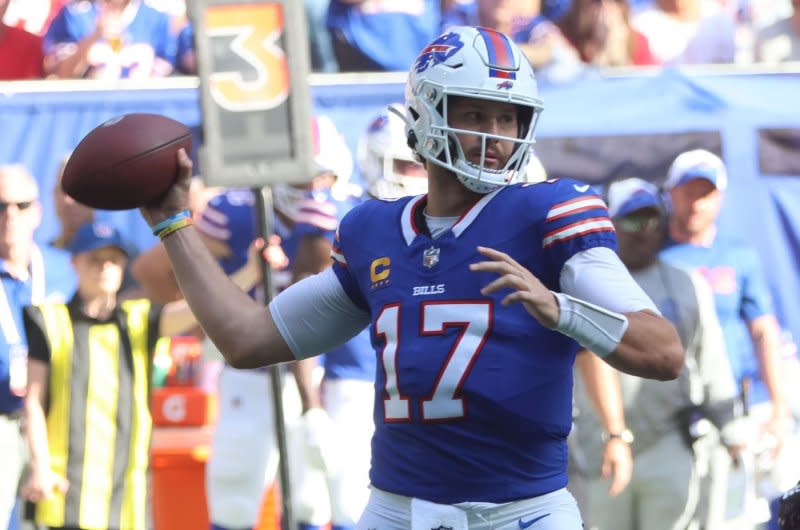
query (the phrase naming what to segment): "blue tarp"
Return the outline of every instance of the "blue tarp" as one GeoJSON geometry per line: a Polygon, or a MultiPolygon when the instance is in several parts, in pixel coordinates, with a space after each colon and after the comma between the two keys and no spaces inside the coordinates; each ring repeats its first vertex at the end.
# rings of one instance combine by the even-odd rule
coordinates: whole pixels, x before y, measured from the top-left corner
{"type": "MultiPolygon", "coordinates": [[[[752,75],[686,75],[673,70],[654,76],[586,80],[571,85],[541,88],[545,106],[538,133],[539,138],[645,135],[659,133],[716,132],[720,136],[723,156],[728,164],[731,182],[721,214],[720,231],[750,240],[758,247],[769,277],[783,325],[800,337],[800,227],[800,179],[797,174],[760,174],[757,131],[764,128],[800,129],[800,106],[794,104],[800,93],[800,78],[794,74],[752,75]]],[[[152,112],[169,116],[199,130],[201,117],[198,91],[194,88],[97,91],[12,93],[0,87],[0,164],[22,162],[37,176],[42,187],[42,200],[46,214],[36,238],[46,242],[58,231],[52,208],[52,189],[59,160],[90,130],[110,117],[131,112],[152,112]]],[[[381,106],[402,99],[403,86],[398,83],[312,86],[314,112],[329,115],[341,129],[354,151],[358,135],[381,106]]],[[[114,221],[139,248],[147,248],[154,240],[137,212],[110,212],[102,214],[114,221]]],[[[552,163],[563,173],[571,173],[568,153],[552,163]]],[[[623,153],[619,156],[641,157],[642,153],[623,153]]],[[[796,146],[793,157],[800,157],[800,146],[796,146]]],[[[549,153],[541,152],[542,159],[547,162],[549,153]]]]}

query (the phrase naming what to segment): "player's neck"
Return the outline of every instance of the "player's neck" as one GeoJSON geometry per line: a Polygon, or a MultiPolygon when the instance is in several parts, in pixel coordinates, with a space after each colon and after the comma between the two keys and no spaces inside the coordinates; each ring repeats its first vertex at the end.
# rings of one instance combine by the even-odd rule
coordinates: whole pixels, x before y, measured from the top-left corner
{"type": "Polygon", "coordinates": [[[425,212],[431,217],[456,217],[464,214],[484,196],[471,191],[464,187],[452,173],[438,174],[429,179],[428,199],[425,212]]]}
{"type": "Polygon", "coordinates": [[[713,242],[717,233],[716,226],[712,225],[703,230],[694,232],[687,230],[679,226],[673,221],[670,225],[670,239],[679,243],[685,243],[700,246],[710,246],[713,242]]]}
{"type": "Polygon", "coordinates": [[[105,293],[91,296],[85,296],[81,292],[81,298],[83,303],[82,308],[85,314],[90,317],[99,320],[105,320],[109,318],[111,314],[117,306],[117,298],[116,294],[109,294],[105,293]]]}

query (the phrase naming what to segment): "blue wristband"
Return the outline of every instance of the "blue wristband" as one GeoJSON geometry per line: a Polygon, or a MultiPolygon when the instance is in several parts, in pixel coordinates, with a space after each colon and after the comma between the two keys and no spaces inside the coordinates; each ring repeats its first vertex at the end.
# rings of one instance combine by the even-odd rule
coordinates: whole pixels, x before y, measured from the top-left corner
{"type": "Polygon", "coordinates": [[[168,218],[163,220],[155,225],[151,227],[153,234],[157,236],[165,229],[174,223],[182,220],[191,217],[191,212],[187,209],[179,212],[168,218]]]}

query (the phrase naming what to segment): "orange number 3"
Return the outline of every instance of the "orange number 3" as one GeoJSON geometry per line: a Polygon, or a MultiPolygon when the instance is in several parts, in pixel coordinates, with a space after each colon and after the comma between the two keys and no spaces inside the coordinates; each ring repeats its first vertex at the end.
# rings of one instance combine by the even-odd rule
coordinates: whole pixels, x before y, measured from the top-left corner
{"type": "Polygon", "coordinates": [[[279,39],[283,31],[283,12],[280,4],[241,4],[209,7],[206,13],[206,26],[209,37],[233,37],[230,50],[254,69],[253,79],[244,79],[241,71],[215,71],[209,75],[210,93],[215,102],[223,108],[234,112],[272,109],[283,103],[289,95],[289,76],[285,52],[280,47],[279,39]]]}

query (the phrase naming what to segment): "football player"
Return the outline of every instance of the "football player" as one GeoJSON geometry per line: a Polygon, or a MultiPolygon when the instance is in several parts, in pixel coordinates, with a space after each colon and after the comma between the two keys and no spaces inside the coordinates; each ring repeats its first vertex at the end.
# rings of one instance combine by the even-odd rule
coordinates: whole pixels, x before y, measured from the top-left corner
{"type": "MultiPolygon", "coordinates": [[[[369,347],[369,336],[365,333],[326,354],[324,361],[325,376],[321,395],[312,373],[317,363],[295,363],[292,367],[300,396],[289,385],[285,391],[287,432],[291,448],[307,446],[304,451],[289,451],[294,513],[301,529],[310,530],[322,526],[332,519],[336,528],[347,529],[358,518],[368,495],[369,440],[371,432],[371,416],[354,410],[372,401],[372,386],[362,381],[372,379],[376,363],[369,347]],[[349,466],[334,467],[330,458],[321,463],[322,457],[330,454],[328,447],[344,447],[335,440],[338,430],[343,430],[352,438],[346,454],[353,455],[349,466]],[[357,461],[365,468],[360,482],[357,461]],[[322,502],[329,490],[331,503],[322,502]],[[332,429],[331,420],[338,426],[332,429]]],[[[275,479],[279,453],[274,437],[274,419],[270,405],[271,385],[268,373],[262,370],[241,370],[226,364],[220,377],[220,414],[215,431],[207,478],[211,519],[216,528],[250,528],[256,523],[263,489],[275,479]]],[[[331,197],[331,188],[335,181],[346,182],[352,169],[352,158],[344,140],[328,118],[320,116],[312,118],[312,134],[317,174],[308,183],[274,186],[275,233],[288,260],[280,267],[272,267],[274,289],[281,291],[293,281],[326,268],[330,262],[330,244],[341,213],[350,207],[331,197]]],[[[249,243],[257,236],[254,195],[250,189],[232,189],[224,192],[210,201],[196,225],[225,272],[236,270],[247,260],[249,243]]]]}
{"type": "MultiPolygon", "coordinates": [[[[315,356],[292,364],[301,393],[303,415],[298,427],[290,432],[294,447],[304,447],[305,451],[290,452],[294,509],[294,514],[300,530],[316,530],[326,527],[330,521],[332,530],[348,530],[353,528],[365,506],[369,495],[370,442],[373,429],[372,415],[373,387],[376,359],[371,347],[368,329],[345,343],[325,353],[321,362],[315,356]]],[[[281,215],[290,216],[294,222],[293,233],[298,245],[293,252],[292,281],[297,281],[329,268],[334,231],[340,218],[360,200],[352,195],[361,193],[350,181],[353,164],[352,155],[344,139],[331,121],[323,115],[315,119],[312,134],[318,174],[313,183],[305,186],[275,185],[276,209],[281,215]],[[320,222],[322,212],[331,217],[324,223],[320,222]]]]}
{"type": "MultiPolygon", "coordinates": [[[[218,270],[193,228],[180,228],[163,240],[191,307],[229,362],[243,368],[290,361],[327,351],[369,326],[377,359],[370,498],[357,529],[526,528],[533,530],[577,530],[583,527],[576,503],[566,489],[567,437],[571,423],[572,365],[580,343],[617,368],[646,378],[675,379],[683,363],[683,352],[675,329],[634,282],[615,253],[616,238],[603,201],[588,186],[570,179],[511,185],[527,163],[541,106],[532,69],[520,50],[506,35],[485,28],[457,27],[425,47],[410,70],[404,116],[410,146],[423,159],[428,175],[428,194],[391,201],[370,200],[352,209],[340,223],[333,249],[334,266],[292,285],[264,308],[244,297],[218,270]]],[[[141,209],[147,221],[169,227],[184,206],[191,161],[179,150],[181,177],[158,205],[141,209]]]]}
{"type": "Polygon", "coordinates": [[[800,481],[798,484],[783,494],[780,499],[779,506],[778,522],[780,530],[800,530],[800,481]]]}
{"type": "Polygon", "coordinates": [[[424,194],[427,190],[427,175],[424,168],[416,158],[413,151],[408,147],[404,121],[394,112],[389,112],[390,107],[402,113],[402,104],[394,104],[380,111],[372,120],[359,140],[358,149],[359,170],[367,186],[367,191],[372,197],[382,199],[395,199],[403,196],[424,194]]]}

